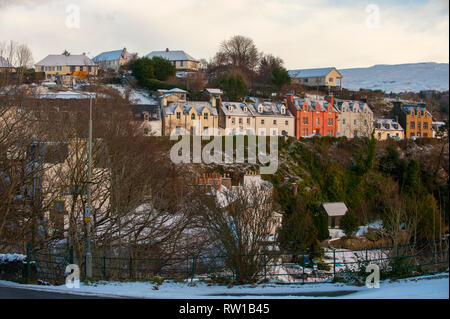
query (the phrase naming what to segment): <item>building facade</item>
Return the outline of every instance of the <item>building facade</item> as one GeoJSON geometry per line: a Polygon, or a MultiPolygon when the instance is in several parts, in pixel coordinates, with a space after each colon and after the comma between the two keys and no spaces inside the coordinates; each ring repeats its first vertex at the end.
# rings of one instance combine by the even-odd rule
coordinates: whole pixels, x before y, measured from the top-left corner
{"type": "Polygon", "coordinates": [[[150,59],[154,57],[160,57],[169,60],[173,64],[177,71],[198,71],[199,67],[199,62],[194,58],[188,54],[181,50],[171,51],[168,48],[164,51],[153,51],[145,56],[150,59]]]}
{"type": "Polygon", "coordinates": [[[111,70],[115,72],[119,71],[121,66],[127,64],[137,57],[137,55],[129,53],[125,47],[124,49],[105,52],[101,53],[91,60],[98,65],[100,69],[107,70],[111,70]]]}
{"type": "Polygon", "coordinates": [[[333,105],[333,97],[331,97],[330,102],[325,100],[315,101],[308,99],[295,98],[293,94],[288,94],[286,99],[288,108],[295,118],[295,136],[298,140],[301,137],[308,137],[312,135],[318,134],[322,136],[333,136],[335,137],[338,130],[338,111],[333,105]]]}
{"type": "Polygon", "coordinates": [[[348,138],[360,137],[362,136],[366,137],[370,137],[373,131],[373,113],[369,106],[365,103],[356,101],[336,101],[335,106],[338,111],[338,131],[337,136],[341,137],[344,136],[348,138]]]}
{"type": "Polygon", "coordinates": [[[396,118],[398,122],[403,128],[405,132],[405,138],[408,139],[423,138],[421,137],[428,138],[433,137],[432,126],[432,115],[427,109],[425,103],[418,103],[417,105],[409,104],[405,104],[400,101],[395,101],[394,106],[391,113],[392,117],[396,118]]]}
{"type": "Polygon", "coordinates": [[[162,130],[164,135],[171,135],[172,132],[179,134],[197,135],[208,134],[214,135],[219,129],[219,119],[217,109],[212,106],[210,102],[186,101],[177,101],[175,102],[170,102],[162,108],[162,130]]]}
{"type": "Polygon", "coordinates": [[[375,138],[380,141],[391,139],[395,139],[399,140],[404,139],[404,130],[399,123],[392,119],[374,119],[374,126],[375,138]]]}
{"type": "Polygon", "coordinates": [[[327,68],[305,69],[289,70],[288,72],[294,84],[301,84],[301,85],[317,87],[317,86],[324,87],[338,87],[342,90],[343,81],[343,77],[335,67],[329,67],[327,68]]]}
{"type": "Polygon", "coordinates": [[[98,67],[95,63],[84,54],[78,55],[73,55],[67,52],[63,54],[57,55],[49,55],[45,58],[37,63],[36,62],[35,69],[36,72],[44,72],[47,79],[53,78],[58,75],[71,75],[80,77],[91,76],[97,76],[98,67]]]}

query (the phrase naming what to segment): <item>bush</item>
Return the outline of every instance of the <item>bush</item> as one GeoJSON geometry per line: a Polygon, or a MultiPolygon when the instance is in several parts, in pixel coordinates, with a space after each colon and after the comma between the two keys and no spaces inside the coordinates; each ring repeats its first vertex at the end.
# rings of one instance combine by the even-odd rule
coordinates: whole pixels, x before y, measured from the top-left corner
{"type": "Polygon", "coordinates": [[[352,210],[349,210],[342,218],[341,220],[340,227],[344,232],[347,236],[352,236],[358,231],[359,225],[359,221],[355,214],[354,214],[352,210]]]}

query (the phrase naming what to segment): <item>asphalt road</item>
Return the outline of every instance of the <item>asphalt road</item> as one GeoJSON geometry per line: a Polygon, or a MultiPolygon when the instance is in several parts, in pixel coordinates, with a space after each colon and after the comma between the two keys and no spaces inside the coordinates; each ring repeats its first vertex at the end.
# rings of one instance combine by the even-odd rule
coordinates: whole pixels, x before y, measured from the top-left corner
{"type": "Polygon", "coordinates": [[[103,297],[86,295],[82,295],[63,293],[56,292],[42,291],[24,288],[20,288],[5,286],[0,285],[0,299],[110,299],[113,297],[103,297]]]}

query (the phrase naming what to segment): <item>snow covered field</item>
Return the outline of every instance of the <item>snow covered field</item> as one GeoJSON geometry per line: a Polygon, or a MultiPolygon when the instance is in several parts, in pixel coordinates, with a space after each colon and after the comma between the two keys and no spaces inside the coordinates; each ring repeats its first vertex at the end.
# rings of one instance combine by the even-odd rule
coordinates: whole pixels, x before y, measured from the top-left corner
{"type": "MultiPolygon", "coordinates": [[[[157,101],[151,97],[149,95],[146,91],[141,91],[133,89],[131,89],[130,94],[130,101],[135,104],[157,104],[157,101]]],[[[125,90],[128,88],[121,85],[112,84],[108,84],[107,87],[115,89],[119,91],[124,98],[125,96],[125,90]]]]}
{"type": "Polygon", "coordinates": [[[329,283],[302,285],[286,285],[264,284],[253,287],[246,285],[229,288],[225,286],[208,285],[204,283],[198,283],[192,287],[185,283],[176,283],[170,282],[164,283],[155,291],[154,284],[146,282],[136,282],[122,283],[118,282],[106,283],[98,283],[90,285],[81,284],[80,288],[68,288],[64,285],[60,286],[49,286],[23,285],[4,281],[0,281],[1,285],[50,291],[109,296],[113,295],[122,297],[172,299],[203,299],[216,298],[223,299],[234,298],[282,299],[303,298],[333,298],[356,299],[449,299],[449,276],[447,272],[439,275],[417,277],[401,280],[394,282],[384,281],[380,283],[380,288],[372,288],[352,286],[344,284],[333,284],[329,283]]]}

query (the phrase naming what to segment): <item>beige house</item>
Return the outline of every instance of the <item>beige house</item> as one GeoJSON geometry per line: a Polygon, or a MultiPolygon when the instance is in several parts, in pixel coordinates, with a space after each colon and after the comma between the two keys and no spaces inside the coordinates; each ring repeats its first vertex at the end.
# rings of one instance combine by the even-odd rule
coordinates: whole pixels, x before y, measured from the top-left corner
{"type": "Polygon", "coordinates": [[[347,213],[348,209],[344,202],[330,202],[328,203],[322,203],[321,205],[325,212],[327,213],[328,217],[328,228],[334,229],[335,228],[339,228],[340,222],[343,216],[347,213]]]}
{"type": "Polygon", "coordinates": [[[93,76],[97,75],[98,67],[95,63],[84,54],[78,55],[73,55],[67,52],[63,54],[57,55],[49,55],[45,58],[37,63],[36,62],[35,69],[36,72],[44,72],[47,79],[53,78],[57,75],[69,75],[76,76],[82,78],[89,76],[93,76]]]}
{"type": "Polygon", "coordinates": [[[327,68],[303,69],[289,70],[288,72],[292,80],[292,83],[315,87],[319,86],[324,87],[340,87],[342,90],[343,81],[343,77],[341,73],[334,67],[327,68]]]}
{"type": "Polygon", "coordinates": [[[132,54],[128,52],[126,48],[125,49],[112,51],[103,52],[98,55],[91,60],[98,65],[101,69],[106,70],[113,70],[114,72],[118,72],[121,66],[126,64],[130,62],[137,57],[137,54],[132,54]]]}
{"type": "Polygon", "coordinates": [[[217,109],[212,106],[211,102],[195,101],[178,101],[167,103],[167,106],[162,106],[162,129],[163,135],[169,135],[172,133],[181,134],[185,133],[189,135],[198,135],[207,134],[215,135],[219,129],[217,109]]]}
{"type": "Polygon", "coordinates": [[[270,102],[258,102],[250,105],[255,121],[255,132],[259,135],[269,135],[288,136],[295,137],[295,117],[290,112],[285,104],[278,104],[270,102]]]}
{"type": "Polygon", "coordinates": [[[150,59],[154,57],[160,57],[169,60],[175,67],[177,71],[198,71],[199,67],[199,62],[194,58],[188,54],[181,50],[170,51],[168,48],[164,51],[153,51],[145,56],[150,59]]]}
{"type": "Polygon", "coordinates": [[[338,125],[337,129],[338,131],[337,136],[340,137],[344,136],[348,138],[361,137],[370,137],[372,133],[373,129],[373,113],[369,106],[365,103],[356,101],[336,101],[336,108],[338,111],[338,125]]]}
{"type": "Polygon", "coordinates": [[[375,119],[374,122],[375,138],[380,141],[386,140],[391,138],[399,140],[404,139],[404,130],[399,123],[392,119],[375,119]]]}
{"type": "Polygon", "coordinates": [[[255,129],[256,125],[256,120],[252,111],[251,110],[250,104],[241,102],[221,102],[218,108],[219,120],[219,127],[224,130],[226,135],[254,135],[256,131],[255,129]]]}
{"type": "Polygon", "coordinates": [[[242,102],[222,102],[218,108],[219,116],[219,126],[224,129],[226,135],[262,135],[295,136],[295,119],[284,104],[277,104],[269,102],[251,104],[242,102]]]}
{"type": "Polygon", "coordinates": [[[187,91],[182,90],[182,89],[175,88],[173,89],[168,90],[164,89],[161,89],[157,90],[158,98],[160,101],[160,106],[162,107],[166,107],[168,103],[173,102],[182,101],[186,101],[186,99],[187,91]]]}

